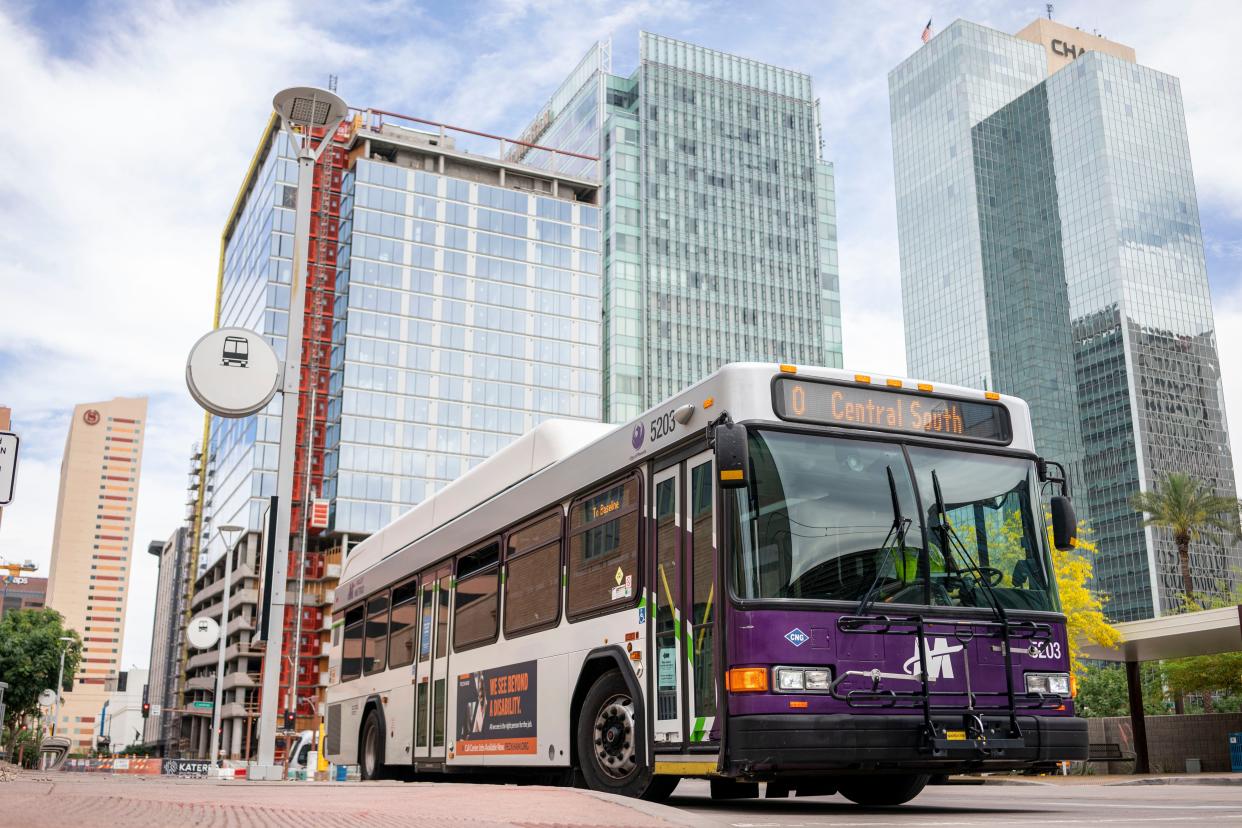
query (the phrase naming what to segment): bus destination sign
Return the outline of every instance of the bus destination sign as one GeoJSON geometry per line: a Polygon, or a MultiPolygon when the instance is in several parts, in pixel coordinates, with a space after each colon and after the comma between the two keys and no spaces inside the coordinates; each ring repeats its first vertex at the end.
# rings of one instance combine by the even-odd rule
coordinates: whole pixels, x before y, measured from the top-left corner
{"type": "Polygon", "coordinates": [[[919,393],[781,377],[777,379],[775,399],[778,417],[789,420],[1002,444],[1008,444],[1012,438],[1007,410],[1002,404],[940,397],[919,393]]]}

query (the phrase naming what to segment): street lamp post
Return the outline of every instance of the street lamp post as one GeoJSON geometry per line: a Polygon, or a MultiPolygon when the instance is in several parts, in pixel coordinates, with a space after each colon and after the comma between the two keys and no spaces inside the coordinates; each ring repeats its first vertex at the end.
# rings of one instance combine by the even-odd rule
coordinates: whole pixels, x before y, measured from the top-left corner
{"type": "Polygon", "coordinates": [[[283,653],[283,626],[286,601],[294,464],[301,377],[301,360],[314,167],[319,157],[331,142],[333,133],[348,114],[348,107],[336,93],[316,88],[300,87],[285,90],[274,96],[273,105],[281,120],[283,128],[298,147],[298,183],[294,235],[294,250],[283,379],[277,485],[277,513],[271,571],[265,575],[272,583],[265,657],[263,663],[257,766],[247,778],[281,779],[284,771],[275,764],[275,741],[279,700],[279,679],[283,653]],[[312,132],[323,128],[324,134],[317,148],[311,146],[312,132]]]}
{"type": "Polygon", "coordinates": [[[235,525],[222,525],[218,530],[225,543],[225,569],[222,608],[220,623],[220,636],[217,644],[218,654],[213,701],[212,724],[209,760],[214,765],[218,758],[221,720],[221,711],[223,699],[223,678],[226,660],[228,615],[230,607],[230,599],[233,552],[233,545],[237,534],[244,531],[243,527],[235,525]]]}
{"type": "Polygon", "coordinates": [[[56,700],[54,710],[55,710],[50,735],[54,737],[59,720],[62,692],[63,694],[63,682],[64,662],[66,653],[70,645],[76,641],[71,637],[59,637],[58,640],[64,642],[61,648],[58,678],[56,686],[56,700]]]}

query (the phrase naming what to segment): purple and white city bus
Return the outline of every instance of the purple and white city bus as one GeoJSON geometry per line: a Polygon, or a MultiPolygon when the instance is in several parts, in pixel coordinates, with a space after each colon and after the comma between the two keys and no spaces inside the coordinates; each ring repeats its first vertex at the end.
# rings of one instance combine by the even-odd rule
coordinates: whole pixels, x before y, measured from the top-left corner
{"type": "Polygon", "coordinates": [[[792,365],[732,364],[624,426],[546,421],[351,550],[335,598],[324,752],[336,764],[359,765],[364,779],[407,773],[542,774],[600,790],[652,799],[667,797],[682,777],[707,777],[716,796],[755,796],[762,781],[770,795],[839,793],[862,805],[894,805],[909,801],[934,776],[971,771],[1047,768],[1088,755],[1086,722],[1074,716],[1065,621],[1059,607],[1044,516],[1051,511],[1055,545],[1068,548],[1076,525],[1062,467],[1035,454],[1027,405],[1014,397],[925,382],[792,365]]]}

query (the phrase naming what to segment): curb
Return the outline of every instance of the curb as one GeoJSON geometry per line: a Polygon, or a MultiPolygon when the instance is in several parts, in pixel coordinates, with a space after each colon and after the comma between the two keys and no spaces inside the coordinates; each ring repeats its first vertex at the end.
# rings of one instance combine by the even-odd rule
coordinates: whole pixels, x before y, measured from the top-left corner
{"type": "Polygon", "coordinates": [[[573,792],[636,811],[650,817],[660,819],[671,824],[691,828],[719,828],[723,823],[664,804],[582,788],[572,788],[573,792]]]}
{"type": "Polygon", "coordinates": [[[1103,786],[1169,785],[1197,785],[1220,786],[1235,786],[1242,785],[1242,775],[1235,777],[1159,777],[1139,779],[1119,782],[1107,783],[1103,786]]]}

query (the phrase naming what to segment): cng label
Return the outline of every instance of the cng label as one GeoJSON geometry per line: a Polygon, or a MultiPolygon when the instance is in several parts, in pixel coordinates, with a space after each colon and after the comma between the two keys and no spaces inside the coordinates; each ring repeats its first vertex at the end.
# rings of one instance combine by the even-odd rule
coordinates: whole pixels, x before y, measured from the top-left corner
{"type": "Polygon", "coordinates": [[[811,637],[799,628],[794,628],[785,634],[785,639],[789,641],[794,647],[799,647],[806,643],[811,637]]]}

